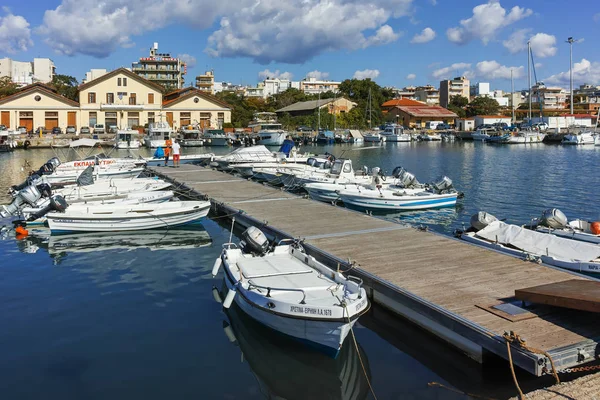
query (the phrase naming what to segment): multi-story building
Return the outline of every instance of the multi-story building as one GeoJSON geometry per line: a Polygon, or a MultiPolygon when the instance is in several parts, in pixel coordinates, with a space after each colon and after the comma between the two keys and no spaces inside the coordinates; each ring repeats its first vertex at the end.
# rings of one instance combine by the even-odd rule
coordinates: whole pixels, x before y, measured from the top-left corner
{"type": "Polygon", "coordinates": [[[160,85],[168,89],[181,89],[184,84],[184,76],[187,72],[187,65],[181,60],[172,56],[168,53],[158,53],[158,43],[155,42],[150,50],[150,56],[141,58],[137,62],[132,63],[132,71],[136,74],[144,78],[160,85]]]}
{"type": "Polygon", "coordinates": [[[203,127],[222,127],[224,123],[231,123],[231,107],[214,96],[191,87],[169,93],[163,96],[163,87],[124,68],[119,68],[79,86],[79,102],[70,100],[58,94],[56,90],[41,83],[30,85],[10,96],[0,99],[0,113],[1,123],[13,130],[22,125],[31,130],[41,127],[50,128],[58,126],[64,129],[68,125],[92,127],[97,124],[120,128],[140,126],[162,120],[166,121],[175,128],[197,122],[203,127]]]}
{"type": "Polygon", "coordinates": [[[91,69],[90,71],[86,72],[86,77],[82,80],[81,84],[84,84],[100,77],[108,72],[106,69],[91,69]]]}
{"type": "Polygon", "coordinates": [[[214,72],[213,70],[207,71],[203,74],[196,77],[196,87],[200,90],[211,94],[215,94],[215,87],[214,72]]]}
{"type": "Polygon", "coordinates": [[[537,82],[539,83],[531,87],[531,99],[532,103],[538,104],[542,104],[543,109],[564,109],[566,105],[566,100],[568,95],[566,91],[559,87],[550,87],[546,86],[541,82],[537,82]]]}
{"type": "Polygon", "coordinates": [[[264,89],[263,94],[265,98],[272,96],[279,93],[283,92],[292,87],[292,83],[289,79],[273,78],[268,78],[263,81],[264,89]]]}
{"type": "Polygon", "coordinates": [[[307,94],[315,94],[322,93],[330,91],[335,92],[339,92],[339,86],[341,82],[332,81],[318,80],[313,77],[309,77],[300,81],[300,90],[307,94]]]}
{"type": "Polygon", "coordinates": [[[429,105],[440,105],[440,94],[439,90],[431,85],[426,85],[424,86],[420,86],[415,88],[414,99],[420,101],[429,105]]]}
{"type": "Polygon", "coordinates": [[[264,91],[265,90],[263,82],[259,82],[256,87],[247,87],[246,86],[244,95],[248,97],[256,97],[265,98],[264,91]]]}
{"type": "Polygon", "coordinates": [[[440,99],[440,106],[447,108],[451,98],[456,95],[460,95],[467,98],[470,102],[470,82],[467,78],[463,76],[464,77],[456,77],[450,80],[444,80],[440,82],[440,87],[439,91],[440,99]]]}
{"type": "Polygon", "coordinates": [[[13,82],[23,86],[32,84],[38,82],[47,83],[51,82],[55,74],[55,66],[52,60],[45,58],[34,58],[32,62],[26,62],[16,61],[9,58],[0,59],[0,76],[9,76],[13,82]]]}

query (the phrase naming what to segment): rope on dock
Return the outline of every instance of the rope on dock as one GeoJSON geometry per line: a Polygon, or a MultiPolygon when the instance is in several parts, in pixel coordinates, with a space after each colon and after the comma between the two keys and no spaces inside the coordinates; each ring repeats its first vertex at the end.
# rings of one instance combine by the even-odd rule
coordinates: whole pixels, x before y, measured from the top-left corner
{"type": "MultiPolygon", "coordinates": [[[[521,400],[525,399],[525,396],[520,387],[517,379],[513,363],[511,351],[511,344],[515,343],[515,344],[524,349],[532,353],[541,354],[545,356],[550,362],[552,368],[552,372],[557,384],[561,383],[553,360],[549,353],[543,350],[528,346],[525,340],[520,337],[519,335],[512,331],[509,332],[504,332],[503,337],[506,341],[507,350],[509,362],[510,367],[513,379],[521,400]]],[[[545,366],[543,370],[546,370],[545,366]]]]}

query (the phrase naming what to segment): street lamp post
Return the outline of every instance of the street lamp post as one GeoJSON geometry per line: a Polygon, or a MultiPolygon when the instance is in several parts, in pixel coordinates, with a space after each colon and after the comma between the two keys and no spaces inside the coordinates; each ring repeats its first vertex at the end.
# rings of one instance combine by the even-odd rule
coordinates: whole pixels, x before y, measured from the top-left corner
{"type": "Polygon", "coordinates": [[[572,57],[572,44],[576,41],[572,38],[574,37],[569,37],[566,42],[569,43],[570,47],[570,70],[569,68],[570,74],[570,113],[572,116],[574,112],[573,101],[573,77],[572,64],[573,66],[572,57]]]}

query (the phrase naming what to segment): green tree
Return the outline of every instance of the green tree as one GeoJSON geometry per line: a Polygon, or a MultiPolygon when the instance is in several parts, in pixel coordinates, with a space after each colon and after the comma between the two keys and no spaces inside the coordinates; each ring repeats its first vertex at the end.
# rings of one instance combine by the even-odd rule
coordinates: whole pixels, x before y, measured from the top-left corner
{"type": "Polygon", "coordinates": [[[466,113],[468,117],[479,115],[494,115],[498,114],[499,110],[499,104],[495,99],[487,97],[476,97],[472,102],[467,105],[466,109],[466,113]]]}
{"type": "Polygon", "coordinates": [[[51,80],[50,86],[54,87],[60,95],[72,100],[78,101],[79,92],[77,79],[71,76],[58,74],[54,76],[52,82],[51,80]]]}
{"type": "Polygon", "coordinates": [[[18,85],[13,82],[11,78],[7,76],[2,76],[4,77],[0,77],[0,98],[3,98],[11,95],[17,92],[18,90],[18,85]]]}
{"type": "Polygon", "coordinates": [[[459,116],[457,117],[463,118],[467,115],[465,109],[468,104],[468,100],[466,97],[459,95],[453,95],[450,99],[447,109],[453,112],[459,116]]]}
{"type": "MultiPolygon", "coordinates": [[[[356,103],[356,107],[363,112],[364,120],[359,126],[353,126],[359,128],[369,127],[368,119],[371,114],[371,126],[376,126],[384,122],[384,116],[381,109],[381,105],[385,102],[393,98],[393,93],[388,89],[383,88],[370,79],[359,80],[357,79],[349,79],[342,82],[339,88],[341,95],[356,103]],[[371,109],[369,113],[369,91],[371,98],[371,109]]],[[[355,110],[354,116],[360,115],[355,110]]]]}

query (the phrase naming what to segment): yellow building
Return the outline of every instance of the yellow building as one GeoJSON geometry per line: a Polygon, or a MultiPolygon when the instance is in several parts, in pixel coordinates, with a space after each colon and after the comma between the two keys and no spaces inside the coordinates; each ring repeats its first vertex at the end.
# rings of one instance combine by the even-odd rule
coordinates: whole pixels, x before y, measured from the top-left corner
{"type": "Polygon", "coordinates": [[[171,126],[178,128],[192,124],[199,124],[201,128],[222,128],[224,123],[231,123],[231,106],[216,97],[196,88],[190,87],[169,93],[164,95],[162,106],[162,110],[165,117],[171,126]]]}
{"type": "Polygon", "coordinates": [[[40,127],[51,129],[58,126],[64,128],[69,125],[80,126],[80,114],[79,103],[66,98],[58,94],[56,90],[42,83],[36,83],[23,88],[18,92],[10,96],[0,99],[0,124],[4,125],[9,129],[15,130],[22,125],[29,131],[37,130],[40,127]]]}
{"type": "Polygon", "coordinates": [[[470,102],[470,80],[463,76],[461,77],[456,77],[451,80],[446,80],[440,81],[439,98],[439,105],[446,108],[450,102],[451,98],[456,95],[464,96],[470,102]]]}

